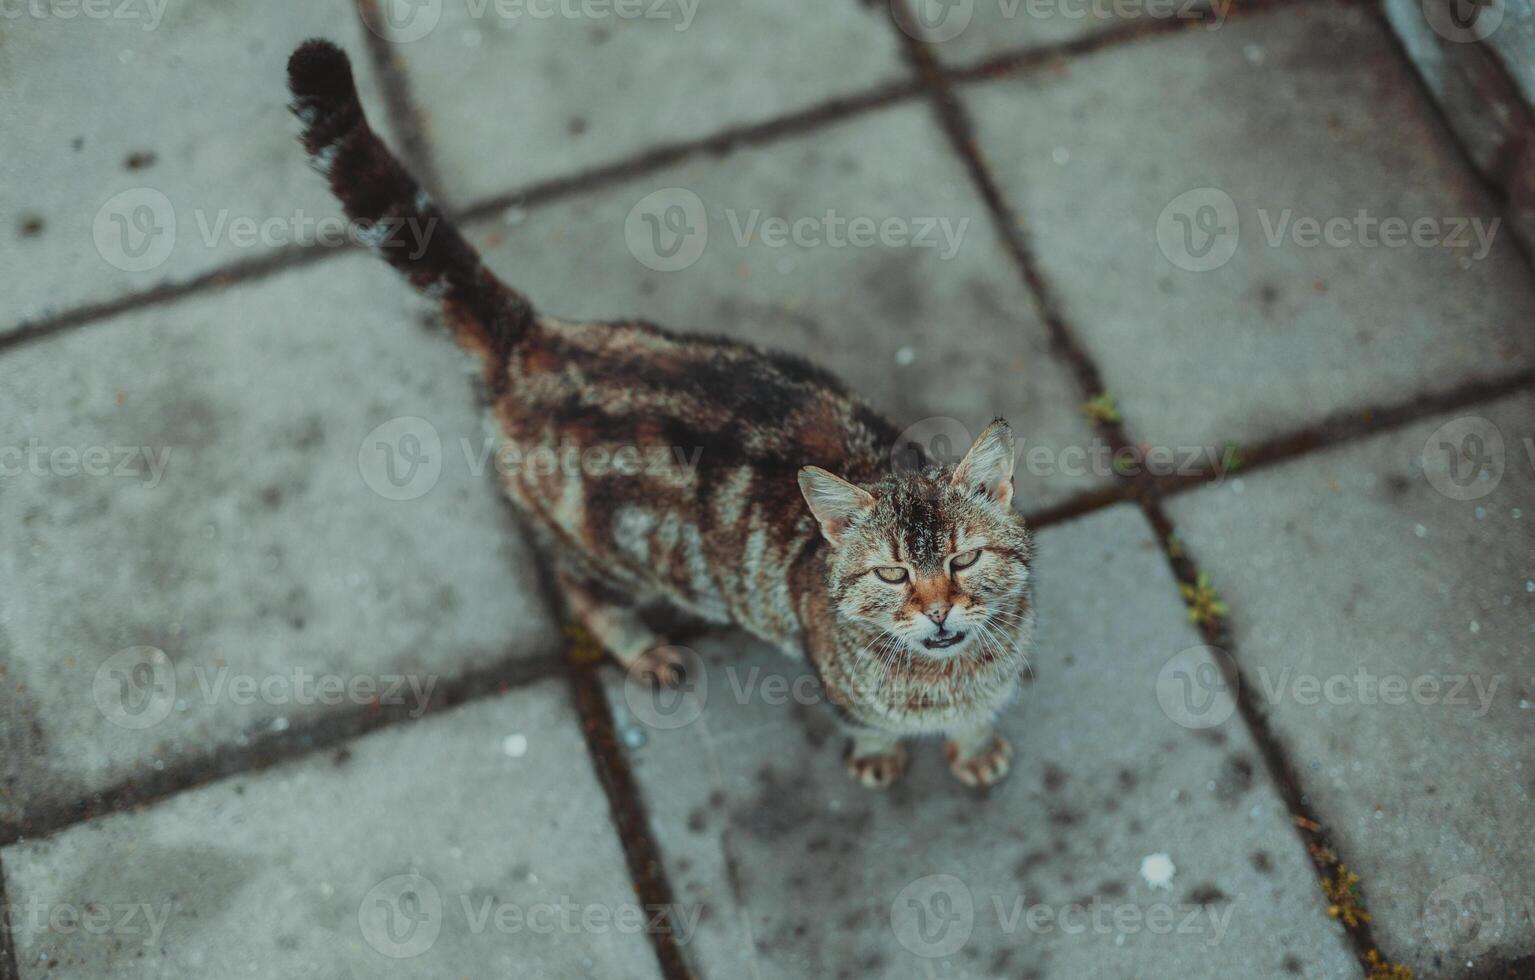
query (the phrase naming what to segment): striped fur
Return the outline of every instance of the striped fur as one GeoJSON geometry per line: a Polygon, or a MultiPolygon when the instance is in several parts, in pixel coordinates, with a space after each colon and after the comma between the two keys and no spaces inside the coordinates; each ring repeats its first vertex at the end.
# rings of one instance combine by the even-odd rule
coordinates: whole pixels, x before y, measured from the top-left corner
{"type": "Polygon", "coordinates": [[[553,560],[572,610],[626,666],[666,677],[679,667],[674,652],[647,628],[635,608],[661,598],[710,620],[739,625],[812,664],[852,738],[848,769],[868,786],[888,784],[904,763],[903,736],[946,734],[951,770],[965,782],[982,786],[1006,774],[1008,746],[990,731],[994,715],[1014,694],[1032,634],[1030,534],[1010,508],[1014,446],[1005,422],[992,423],[957,469],[894,474],[889,467],[897,430],[829,373],[797,357],[715,337],[677,333],[642,322],[575,322],[537,313],[524,297],[498,280],[367,125],[344,53],[325,41],[310,41],[289,62],[294,112],[304,124],[303,145],[351,218],[371,233],[381,255],[421,291],[440,300],[457,341],[482,360],[490,393],[500,480],[553,560]],[[427,242],[400,242],[410,229],[432,229],[427,242]],[[901,583],[881,579],[894,566],[905,570],[901,583]]]}

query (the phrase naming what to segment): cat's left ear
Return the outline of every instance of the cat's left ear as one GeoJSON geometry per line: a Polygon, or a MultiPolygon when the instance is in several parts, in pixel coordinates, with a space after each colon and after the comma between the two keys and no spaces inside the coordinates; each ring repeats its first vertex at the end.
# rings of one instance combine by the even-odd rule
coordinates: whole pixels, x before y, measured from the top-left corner
{"type": "Polygon", "coordinates": [[[1005,508],[1010,505],[1014,489],[1012,480],[1016,454],[1016,443],[1010,427],[1006,421],[999,418],[990,423],[976,440],[956,469],[951,480],[953,487],[964,489],[996,502],[1005,508]]]}
{"type": "Polygon", "coordinates": [[[842,534],[855,519],[875,505],[874,497],[866,491],[818,467],[806,466],[799,469],[798,480],[802,493],[826,540],[833,545],[839,544],[842,534]]]}

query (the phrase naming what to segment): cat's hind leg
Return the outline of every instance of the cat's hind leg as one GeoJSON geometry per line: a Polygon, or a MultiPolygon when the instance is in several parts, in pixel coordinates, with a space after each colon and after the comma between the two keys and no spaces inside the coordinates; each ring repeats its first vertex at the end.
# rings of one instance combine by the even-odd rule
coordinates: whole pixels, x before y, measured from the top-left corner
{"type": "Polygon", "coordinates": [[[686,664],[681,651],[670,646],[643,621],[637,609],[637,603],[619,596],[611,587],[575,573],[562,571],[557,578],[572,614],[591,634],[635,679],[662,686],[677,686],[685,680],[686,664]]]}

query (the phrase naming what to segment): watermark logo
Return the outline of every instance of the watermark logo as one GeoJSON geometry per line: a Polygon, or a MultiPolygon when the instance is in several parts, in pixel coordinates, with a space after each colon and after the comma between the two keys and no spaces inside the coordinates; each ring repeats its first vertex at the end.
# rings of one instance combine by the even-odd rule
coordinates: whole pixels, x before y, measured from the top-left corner
{"type": "Polygon", "coordinates": [[[893,469],[899,473],[918,473],[925,464],[935,464],[945,468],[952,468],[958,464],[972,445],[973,437],[965,425],[955,418],[939,416],[921,419],[906,428],[891,447],[890,456],[893,469]]]}
{"type": "Polygon", "coordinates": [[[395,501],[407,501],[420,498],[434,488],[442,473],[443,451],[439,433],[431,423],[420,417],[406,416],[392,419],[372,429],[363,440],[358,453],[359,471],[366,485],[381,497],[395,501]]]}
{"type": "Polygon", "coordinates": [[[387,957],[401,959],[420,956],[434,945],[441,932],[444,916],[443,901],[437,886],[428,878],[413,872],[390,877],[372,887],[364,896],[357,913],[359,926],[364,939],[374,950],[387,957]]]}
{"type": "Polygon", "coordinates": [[[162,22],[169,0],[0,0],[0,20],[15,20],[24,19],[71,21],[81,19],[92,21],[140,20],[143,32],[155,31],[162,22]]]}
{"type": "Polygon", "coordinates": [[[12,931],[47,935],[54,940],[61,936],[80,934],[95,937],[113,937],[119,943],[128,938],[142,937],[141,946],[156,947],[171,917],[182,909],[179,903],[172,902],[156,905],[146,902],[110,902],[94,901],[79,905],[69,903],[47,904],[31,900],[6,907],[4,911],[9,922],[0,917],[0,926],[8,924],[12,931]]]}
{"type": "Polygon", "coordinates": [[[111,197],[98,210],[93,221],[93,240],[98,254],[108,263],[121,271],[133,273],[149,271],[162,265],[174,251],[177,238],[177,216],[173,204],[165,194],[153,188],[139,187],[124,191],[111,197]]]}
{"type": "Polygon", "coordinates": [[[1235,254],[1240,240],[1240,219],[1235,201],[1223,190],[1213,187],[1200,187],[1181,193],[1164,207],[1157,220],[1156,235],[1159,248],[1164,256],[1178,268],[1193,272],[1208,272],[1224,266],[1235,254]]]}
{"type": "Polygon", "coordinates": [[[173,708],[176,692],[176,678],[174,665],[164,651],[151,646],[136,646],[121,650],[108,657],[95,672],[92,689],[93,697],[98,709],[109,722],[125,729],[140,730],[149,728],[164,720],[173,708]]]}
{"type": "Polygon", "coordinates": [[[976,0],[890,0],[892,17],[903,32],[914,39],[934,43],[941,43],[959,36],[968,27],[974,14],[976,0]]]}
{"type": "Polygon", "coordinates": [[[399,43],[409,43],[426,37],[436,28],[442,16],[443,0],[366,0],[358,5],[364,23],[374,34],[388,41],[399,43]]]}
{"type": "Polygon", "coordinates": [[[968,886],[958,877],[948,874],[933,874],[917,879],[901,889],[891,905],[890,918],[892,929],[899,943],[910,952],[924,958],[941,958],[956,954],[969,939],[975,924],[975,907],[974,898],[968,886]]]}
{"type": "Polygon", "coordinates": [[[626,244],[631,254],[644,266],[658,272],[676,272],[690,267],[702,257],[708,241],[708,216],[704,203],[696,193],[684,188],[673,187],[658,190],[647,195],[634,205],[625,220],[624,233],[626,244]]]}
{"type": "Polygon", "coordinates": [[[624,688],[625,701],[634,717],[641,723],[655,730],[670,730],[682,728],[695,722],[703,714],[708,698],[708,676],[701,657],[694,650],[679,646],[666,646],[656,650],[630,667],[624,688]],[[651,672],[655,663],[669,664],[673,676],[670,683],[662,683],[651,672]]]}
{"type": "Polygon", "coordinates": [[[1237,689],[1228,682],[1228,678],[1237,676],[1229,653],[1219,648],[1208,646],[1196,646],[1182,650],[1169,659],[1159,671],[1156,682],[1156,696],[1159,704],[1168,718],[1186,729],[1207,729],[1220,725],[1230,718],[1237,706],[1237,689]]]}
{"type": "Polygon", "coordinates": [[[132,479],[139,481],[146,489],[154,489],[161,482],[171,458],[173,447],[87,445],[83,446],[50,446],[33,437],[24,445],[0,446],[0,477],[13,477],[25,474],[37,477],[51,476],[132,479]]]}
{"type": "Polygon", "coordinates": [[[1430,485],[1443,496],[1458,501],[1474,500],[1492,493],[1502,480],[1505,470],[1505,448],[1502,434],[1498,427],[1485,417],[1467,416],[1452,420],[1439,427],[1427,440],[1420,455],[1420,464],[1430,485]]]}
{"type": "Polygon", "coordinates": [[[1425,934],[1436,949],[1459,958],[1473,958],[1487,951],[1502,937],[1506,924],[1506,906],[1502,891],[1494,882],[1484,876],[1468,874],[1446,879],[1431,893],[1424,905],[1423,920],[1425,934]]]}
{"type": "Polygon", "coordinates": [[[1422,0],[1421,5],[1425,19],[1433,31],[1441,37],[1453,43],[1472,43],[1484,40],[1497,30],[1505,17],[1505,0],[1422,0]]]}

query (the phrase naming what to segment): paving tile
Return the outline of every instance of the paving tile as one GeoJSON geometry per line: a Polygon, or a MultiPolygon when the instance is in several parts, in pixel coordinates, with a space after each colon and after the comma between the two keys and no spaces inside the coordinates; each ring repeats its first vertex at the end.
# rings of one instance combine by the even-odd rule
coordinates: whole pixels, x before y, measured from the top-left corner
{"type": "Polygon", "coordinates": [[[359,739],[343,751],[202,787],[145,809],[74,826],[52,838],[7,847],[3,860],[22,977],[404,976],[657,977],[657,967],[622,855],[563,683],[548,682],[359,739]]]}
{"type": "Polygon", "coordinates": [[[1530,918],[1535,882],[1528,845],[1535,822],[1535,504],[1535,402],[1525,394],[1309,457],[1176,499],[1169,505],[1181,534],[1230,607],[1238,656],[1305,781],[1313,805],[1357,873],[1382,946],[1426,976],[1455,978],[1473,960],[1479,976],[1500,975],[1491,963],[1535,952],[1535,931],[1530,918]],[[1444,443],[1468,453],[1452,473],[1444,443]],[[1471,479],[1482,457],[1499,481],[1471,479]],[[1459,923],[1443,918],[1446,909],[1466,914],[1459,923]]]}
{"type": "MultiPolygon", "coordinates": [[[[5,158],[0,164],[0,267],[8,271],[0,334],[18,323],[209,272],[225,263],[259,257],[285,241],[314,239],[321,218],[339,222],[339,210],[295,143],[298,123],[286,111],[286,57],[307,36],[330,36],[361,54],[364,32],[349,0],[316,0],[290,5],[248,0],[206,3],[189,0],[116,0],[106,3],[16,3],[0,25],[0,127],[7,135],[5,158]]],[[[369,111],[388,132],[366,57],[355,66],[369,111]]]]}
{"type": "Polygon", "coordinates": [[[837,372],[901,427],[923,423],[916,437],[942,453],[944,436],[957,454],[994,415],[1009,417],[1025,444],[1018,476],[1018,505],[1027,512],[1113,478],[1110,471],[1079,452],[1094,440],[1068,368],[1054,357],[1016,267],[1001,248],[981,203],[924,106],[911,103],[761,148],[699,159],[579,198],[527,211],[515,209],[472,230],[493,266],[545,310],[567,316],[612,319],[640,316],[678,329],[711,332],[798,352],[837,372]]]}
{"type": "Polygon", "coordinates": [[[1324,414],[1454,388],[1470,380],[1502,377],[1535,364],[1535,287],[1504,228],[1493,234],[1489,251],[1457,219],[1495,217],[1384,28],[1365,10],[1316,4],[1233,21],[1217,32],[1191,31],[1110,50],[1070,64],[1062,73],[1030,76],[965,89],[965,98],[979,122],[981,146],[1017,212],[1030,228],[1042,267],[1116,396],[1134,435],[1160,447],[1248,442],[1304,426],[1324,414]],[[1440,247],[1403,246],[1420,220],[1420,242],[1442,233],[1440,247]]]}
{"type": "Polygon", "coordinates": [[[442,172],[442,196],[460,203],[481,200],[542,179],[625,159],[655,145],[706,136],[722,128],[758,122],[908,76],[894,32],[883,17],[851,0],[631,0],[547,3],[540,0],[436,0],[399,31],[380,27],[385,36],[413,39],[398,45],[442,172]]]}
{"type": "Polygon", "coordinates": [[[1199,646],[1150,530],[1134,509],[1124,506],[1041,533],[1038,606],[1042,631],[1034,680],[1002,723],[1015,748],[1014,774],[986,797],[963,790],[945,771],[937,744],[916,745],[911,770],[887,795],[859,789],[843,773],[841,738],[800,667],[740,637],[716,636],[696,643],[706,667],[689,695],[661,701],[615,677],[609,693],[651,816],[677,900],[706,908],[690,952],[706,977],[1205,977],[1262,976],[1359,977],[1359,971],[1325,905],[1305,851],[1230,701],[1198,699],[1200,712],[1184,709],[1178,684],[1214,665],[1199,646]],[[1143,860],[1158,854],[1173,862],[1170,889],[1155,889],[1141,874],[1143,860]]]}
{"type": "Polygon", "coordinates": [[[1224,23],[1229,3],[1210,4],[1202,0],[892,0],[894,23],[904,32],[931,44],[940,61],[953,67],[970,66],[992,57],[1070,43],[1115,29],[1153,21],[1178,21],[1207,30],[1218,30],[1224,23]]]}
{"type": "Polygon", "coordinates": [[[0,821],[13,821],[24,808],[70,802],[116,782],[241,742],[249,732],[294,725],[371,699],[414,710],[427,686],[514,655],[551,653],[559,646],[529,555],[488,469],[475,473],[484,434],[472,382],[454,345],[420,326],[421,307],[383,264],[359,252],[274,279],[128,315],[9,352],[0,362],[0,415],[9,423],[0,455],[0,523],[7,531],[0,557],[0,732],[9,751],[0,754],[0,821]],[[419,685],[391,691],[395,677],[419,685]]]}

